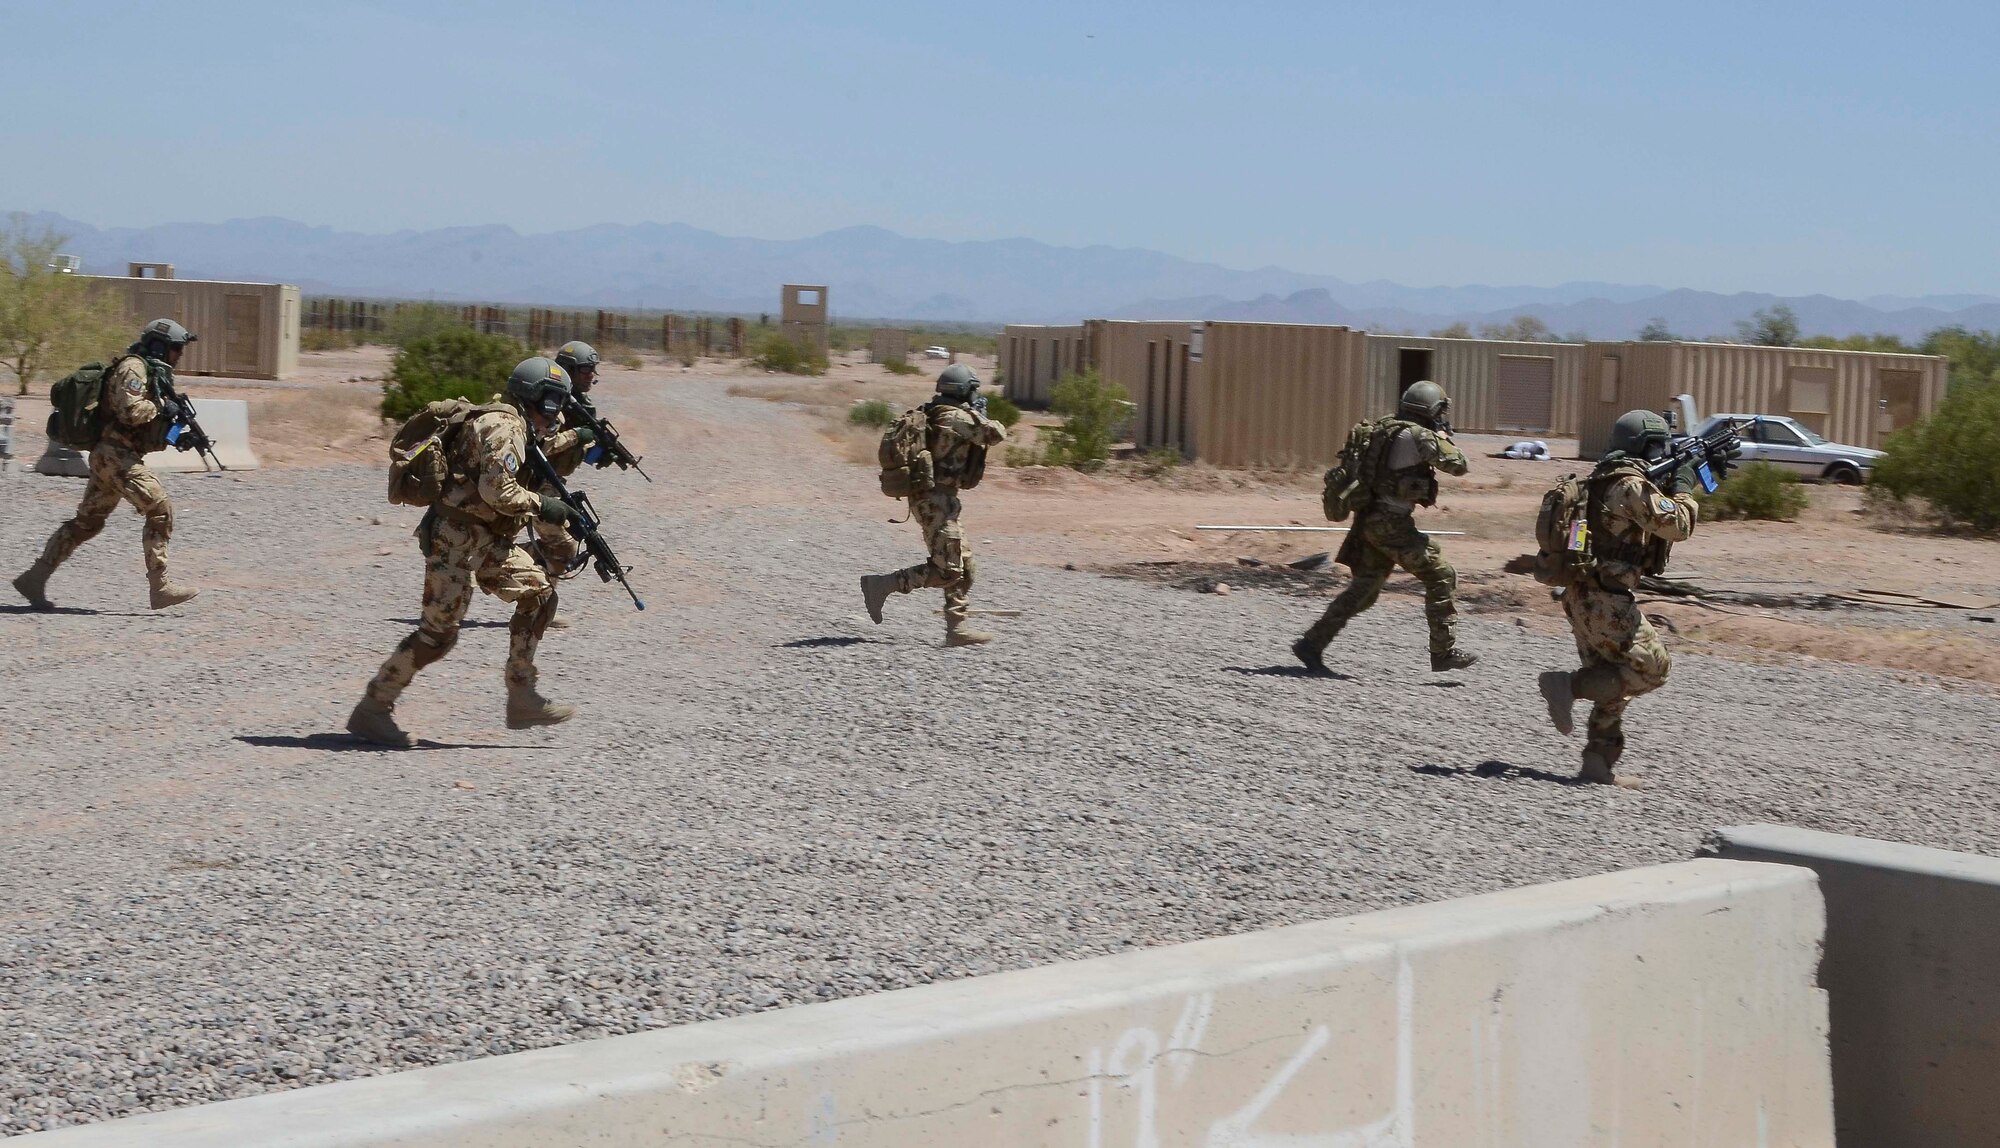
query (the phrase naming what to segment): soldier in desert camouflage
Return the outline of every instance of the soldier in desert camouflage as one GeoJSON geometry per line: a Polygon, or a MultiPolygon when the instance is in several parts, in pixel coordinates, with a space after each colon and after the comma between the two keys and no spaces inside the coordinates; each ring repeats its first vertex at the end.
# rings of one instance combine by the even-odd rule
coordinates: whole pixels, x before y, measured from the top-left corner
{"type": "Polygon", "coordinates": [[[173,423],[161,408],[163,379],[169,386],[186,346],[197,338],[174,320],[158,319],[147,324],[136,341],[105,369],[99,406],[103,419],[101,435],[89,454],[90,477],[76,514],[53,533],[39,559],[12,584],[36,609],[53,609],[45,588],[53,572],[82,544],[98,534],[121,499],[145,518],[142,541],[152,609],[161,609],[193,599],[199,591],[170,582],[167,573],[168,547],[174,523],[173,506],[163,486],[143,461],[146,454],[166,448],[173,423]]]}
{"type": "Polygon", "coordinates": [[[920,588],[943,588],[947,647],[985,644],[994,636],[968,627],[969,595],[976,574],[973,558],[967,551],[959,518],[962,508],[959,492],[977,485],[983,475],[987,450],[1005,440],[1005,429],[983,413],[984,401],[978,394],[979,380],[969,367],[955,363],[940,374],[934,399],[920,408],[927,422],[924,434],[931,478],[925,488],[909,494],[910,513],[921,527],[929,555],[926,562],[888,574],[862,576],[860,582],[866,608],[873,621],[881,623],[883,606],[890,593],[908,593],[920,588]]]}
{"type": "MultiPolygon", "coordinates": [[[[1562,601],[1582,663],[1579,670],[1543,672],[1538,682],[1553,724],[1562,734],[1574,733],[1573,707],[1577,697],[1592,701],[1579,776],[1585,781],[1630,787],[1636,784],[1614,772],[1626,746],[1621,717],[1632,698],[1665,685],[1672,664],[1667,649],[1640,610],[1633,593],[1643,575],[1659,575],[1666,567],[1671,544],[1689,538],[1698,520],[1698,504],[1688,493],[1667,494],[1648,480],[1645,461],[1666,457],[1671,432],[1664,418],[1650,411],[1636,410],[1619,417],[1612,432],[1609,450],[1587,480],[1586,521],[1595,568],[1577,571],[1562,589],[1562,601]]],[[[1678,492],[1695,488],[1697,479],[1687,474],[1672,484],[1678,492]]]]}
{"type": "Polygon", "coordinates": [[[571,390],[567,374],[550,360],[536,356],[517,365],[507,384],[504,409],[485,409],[466,423],[450,444],[452,479],[417,529],[426,569],[421,623],[380,667],[347,722],[350,733],[377,744],[405,747],[413,742],[394,720],[393,706],[419,670],[443,658],[455,643],[474,586],[514,605],[505,672],[507,726],[517,729],[569,720],[575,708],[549,701],[537,692],[536,648],[557,608],[557,593],[544,567],[516,540],[529,521],[565,523],[573,512],[562,501],[524,489],[516,475],[526,463],[529,434],[544,438],[552,432],[571,390]]]}

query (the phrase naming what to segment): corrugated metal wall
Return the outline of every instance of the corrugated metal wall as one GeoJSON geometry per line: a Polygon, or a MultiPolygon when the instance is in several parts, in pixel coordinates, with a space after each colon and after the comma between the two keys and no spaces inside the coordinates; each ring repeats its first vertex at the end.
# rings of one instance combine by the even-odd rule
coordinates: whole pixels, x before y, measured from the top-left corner
{"type": "Polygon", "coordinates": [[[1442,385],[1452,400],[1451,422],[1456,429],[1483,433],[1528,432],[1568,436],[1577,433],[1579,398],[1584,373],[1585,349],[1583,344],[1450,339],[1367,333],[1367,383],[1363,404],[1363,417],[1394,412],[1404,384],[1400,376],[1403,350],[1426,351],[1431,360],[1430,379],[1442,385]],[[1502,415],[1497,385],[1499,363],[1503,356],[1550,360],[1553,387],[1547,426],[1513,425],[1502,415]]]}
{"type": "Polygon", "coordinates": [[[1018,404],[1041,407],[1047,405],[1053,384],[1066,375],[1084,371],[1089,367],[1084,326],[1009,325],[1004,328],[999,343],[999,364],[1005,397],[1018,404]]]}
{"type": "Polygon", "coordinates": [[[1192,455],[1193,394],[1200,365],[1195,357],[1193,333],[1202,325],[1184,321],[1125,321],[1089,320],[1084,325],[1087,364],[1098,369],[1105,381],[1122,385],[1135,407],[1131,428],[1132,441],[1140,449],[1178,448],[1183,454],[1192,455]]]}
{"type": "Polygon", "coordinates": [[[1336,457],[1352,425],[1363,416],[1358,399],[1366,376],[1366,347],[1363,333],[1339,326],[1214,322],[1207,323],[1194,394],[1193,442],[1196,457],[1218,465],[1278,467],[1327,465],[1336,457]]]}
{"type": "Polygon", "coordinates": [[[1948,362],[1943,357],[1699,343],[1593,343],[1587,345],[1579,452],[1586,458],[1598,458],[1608,446],[1611,425],[1620,414],[1633,409],[1663,410],[1679,393],[1692,394],[1701,418],[1717,412],[1792,416],[1834,442],[1877,447],[1888,432],[1931,413],[1942,399],[1948,380],[1948,362]]]}
{"type": "Polygon", "coordinates": [[[294,286],[180,279],[86,276],[98,289],[124,292],[134,335],[144,323],[163,317],[178,321],[199,337],[188,349],[178,369],[182,374],[281,379],[296,373],[299,347],[300,293],[294,286]]]}

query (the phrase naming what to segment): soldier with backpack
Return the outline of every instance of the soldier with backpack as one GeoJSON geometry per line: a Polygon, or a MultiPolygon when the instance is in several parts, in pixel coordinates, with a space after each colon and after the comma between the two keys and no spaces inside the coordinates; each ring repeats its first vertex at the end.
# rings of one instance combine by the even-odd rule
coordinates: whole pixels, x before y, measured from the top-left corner
{"type": "Polygon", "coordinates": [[[929,556],[927,562],[888,574],[862,576],[860,582],[866,608],[873,621],[881,624],[883,607],[890,593],[908,593],[919,588],[941,588],[945,591],[946,647],[984,644],[992,640],[993,634],[968,628],[969,594],[975,575],[974,561],[966,549],[959,519],[962,508],[958,492],[975,487],[983,475],[988,449],[1005,440],[1005,428],[985,415],[983,398],[978,395],[979,380],[968,366],[954,363],[940,374],[934,399],[903,414],[883,436],[879,452],[882,491],[888,496],[908,499],[910,512],[922,529],[929,556]]]}
{"type": "Polygon", "coordinates": [[[571,392],[567,374],[547,358],[526,359],[511,372],[502,401],[479,407],[460,399],[435,402],[412,417],[391,443],[390,501],[429,507],[416,532],[426,563],[421,622],[377,671],[348,720],[347,730],[366,741],[403,748],[413,743],[394,719],[394,704],[419,670],[443,658],[454,645],[474,587],[514,605],[505,672],[507,726],[517,729],[569,720],[575,708],[551,702],[538,693],[535,654],[558,600],[546,570],[516,540],[529,521],[566,522],[575,512],[560,499],[526,490],[517,474],[528,461],[529,435],[550,435],[571,392]]]}
{"type": "Polygon", "coordinates": [[[1337,521],[1352,513],[1356,519],[1335,559],[1350,569],[1352,581],[1291,649],[1311,672],[1328,673],[1322,654],[1351,618],[1373,606],[1390,572],[1399,565],[1424,584],[1432,671],[1463,669],[1477,662],[1476,656],[1459,648],[1456,639],[1455,572],[1434,541],[1415,527],[1414,507],[1435,505],[1438,489],[1436,470],[1459,476],[1468,472],[1468,459],[1451,440],[1448,419],[1450,400],[1436,383],[1422,380],[1405,389],[1396,415],[1356,425],[1338,463],[1328,474],[1324,499],[1328,519],[1337,521]]]}
{"type": "Polygon", "coordinates": [[[1632,698],[1665,685],[1672,660],[1632,594],[1643,576],[1663,573],[1672,543],[1689,538],[1698,520],[1698,504],[1688,491],[1696,486],[1697,455],[1671,483],[1671,496],[1648,478],[1647,462],[1666,458],[1672,437],[1666,419],[1654,412],[1634,409],[1614,423],[1609,450],[1586,480],[1567,475],[1545,496],[1537,524],[1536,579],[1558,587],[1583,666],[1578,670],[1541,673],[1538,683],[1553,725],[1564,735],[1574,734],[1573,708],[1577,697],[1592,701],[1579,776],[1583,781],[1632,787],[1637,784],[1614,773],[1625,746],[1621,716],[1632,698]]]}
{"type": "Polygon", "coordinates": [[[145,520],[142,543],[152,609],[163,609],[193,599],[199,591],[169,581],[166,561],[173,525],[173,507],[165,489],[143,461],[146,454],[165,448],[176,422],[165,409],[165,396],[186,346],[198,338],[175,321],[162,318],[148,323],[128,350],[107,366],[91,363],[52,387],[51,437],[89,451],[90,478],[75,516],[58,527],[33,565],[12,583],[35,609],[53,609],[45,588],[54,571],[84,542],[96,536],[119,501],[128,501],[145,520]]]}

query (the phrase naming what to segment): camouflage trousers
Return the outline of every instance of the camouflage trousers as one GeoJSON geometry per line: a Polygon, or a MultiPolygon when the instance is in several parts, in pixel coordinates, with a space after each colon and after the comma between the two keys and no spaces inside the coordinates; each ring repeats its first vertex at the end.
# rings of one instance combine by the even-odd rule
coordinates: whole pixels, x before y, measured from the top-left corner
{"type": "Polygon", "coordinates": [[[1608,764],[1617,762],[1626,744],[1621,719],[1630,699],[1666,684],[1672,662],[1669,653],[1629,592],[1605,588],[1592,579],[1572,584],[1564,594],[1563,603],[1583,666],[1572,677],[1572,693],[1593,702],[1587,725],[1586,749],[1602,754],[1608,764]]]}
{"type": "Polygon", "coordinates": [[[944,609],[948,628],[959,626],[968,615],[969,593],[974,583],[975,563],[966,548],[959,518],[963,506],[954,488],[936,488],[910,499],[911,516],[921,527],[929,555],[925,563],[900,570],[891,575],[896,593],[908,593],[919,588],[943,588],[945,601],[944,609]]]}
{"type": "Polygon", "coordinates": [[[569,565],[580,551],[581,545],[561,524],[544,522],[538,519],[532,525],[535,544],[531,551],[551,579],[562,578],[568,571],[569,565]]]}
{"type": "Polygon", "coordinates": [[[1374,606],[1390,573],[1399,565],[1424,585],[1425,612],[1430,634],[1430,651],[1435,654],[1448,652],[1456,647],[1455,569],[1444,559],[1436,542],[1417,529],[1410,514],[1397,512],[1371,512],[1358,519],[1339,552],[1338,560],[1349,567],[1352,577],[1348,586],[1337,596],[1303,637],[1314,647],[1323,650],[1353,617],[1374,606]]]}
{"type": "Polygon", "coordinates": [[[505,670],[507,686],[533,687],[537,681],[535,657],[540,640],[556,610],[557,595],[545,570],[525,547],[515,545],[512,533],[502,534],[485,526],[438,519],[429,532],[420,627],[406,638],[383,664],[366,688],[369,698],[392,705],[420,669],[443,658],[454,645],[474,587],[514,605],[505,670]]]}
{"type": "Polygon", "coordinates": [[[52,571],[69,557],[84,542],[98,535],[121,499],[145,517],[142,544],[149,580],[164,581],[174,516],[172,504],[162,484],[144,464],[142,452],[106,438],[90,454],[90,477],[76,514],[57,528],[46,544],[38,563],[52,571]]]}

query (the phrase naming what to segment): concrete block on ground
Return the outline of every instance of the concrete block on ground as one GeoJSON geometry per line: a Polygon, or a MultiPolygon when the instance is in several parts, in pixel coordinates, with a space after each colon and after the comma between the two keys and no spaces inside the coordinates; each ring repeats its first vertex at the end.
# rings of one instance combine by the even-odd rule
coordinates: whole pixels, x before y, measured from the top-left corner
{"type": "Polygon", "coordinates": [[[2000,923],[2000,859],[1781,826],[1754,825],[1721,830],[1714,848],[1723,857],[1810,867],[1819,875],[1827,912],[1827,933],[1820,980],[1831,1001],[1831,1044],[1839,1141],[1843,1148],[1989,1148],[2000,1143],[2000,923]]]}
{"type": "MultiPolygon", "coordinates": [[[[230,470],[252,470],[261,466],[250,445],[248,403],[243,400],[200,399],[196,401],[196,417],[213,442],[216,458],[230,470]]],[[[59,476],[86,477],[90,474],[88,454],[48,440],[34,468],[39,473],[59,476]]],[[[199,472],[215,468],[197,452],[171,448],[146,454],[145,465],[159,473],[199,472]]]]}
{"type": "Polygon", "coordinates": [[[1581,1148],[1599,1145],[1832,1145],[1824,999],[1814,983],[1823,915],[1810,871],[1708,859],[352,1081],[21,1137],[18,1148],[527,1148],[829,1144],[920,1146],[1306,1145],[1354,1148],[1581,1148]]]}

